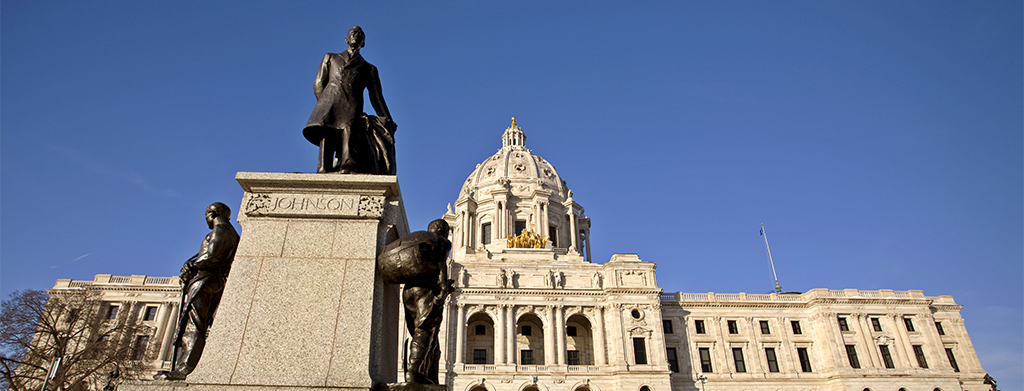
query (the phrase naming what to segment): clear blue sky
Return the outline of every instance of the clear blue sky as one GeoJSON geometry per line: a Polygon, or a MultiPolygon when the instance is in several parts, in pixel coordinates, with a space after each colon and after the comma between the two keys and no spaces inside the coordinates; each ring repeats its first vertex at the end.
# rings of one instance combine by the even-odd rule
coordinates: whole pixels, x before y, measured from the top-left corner
{"type": "Polygon", "coordinates": [[[587,2],[451,3],[441,6],[410,2],[152,2],[52,2],[4,0],[0,8],[0,293],[51,287],[57,278],[90,279],[98,273],[174,276],[207,232],[202,210],[215,200],[237,209],[243,192],[233,178],[237,171],[313,172],[317,150],[299,134],[313,107],[312,83],[322,54],[344,50],[344,32],[358,23],[368,35],[363,56],[379,67],[385,96],[397,124],[398,175],[414,230],[442,214],[474,167],[500,147],[500,135],[514,115],[527,134],[527,146],[554,164],[592,220],[593,257],[600,263],[619,251],[658,263],[659,284],[668,291],[768,293],[773,284],[758,225],[766,224],[783,289],[791,291],[825,288],[922,290],[928,295],[954,295],[984,367],[1007,389],[1024,389],[1024,157],[1024,39],[1021,1],[831,1],[611,3],[587,2]]]}

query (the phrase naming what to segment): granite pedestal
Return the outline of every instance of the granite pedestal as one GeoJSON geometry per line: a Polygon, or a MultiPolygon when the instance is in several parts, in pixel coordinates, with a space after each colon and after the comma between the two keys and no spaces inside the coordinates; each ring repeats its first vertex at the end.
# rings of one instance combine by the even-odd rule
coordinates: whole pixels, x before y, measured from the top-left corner
{"type": "MultiPolygon", "coordinates": [[[[384,284],[376,272],[375,257],[387,243],[409,231],[396,176],[241,172],[235,177],[245,191],[237,219],[242,228],[240,244],[203,355],[196,369],[186,380],[188,390],[293,389],[309,388],[347,390],[386,389],[386,383],[397,381],[399,292],[397,286],[384,284]]],[[[150,386],[176,387],[185,385],[180,382],[150,382],[150,386]]],[[[136,382],[130,388],[143,386],[136,382]]]]}

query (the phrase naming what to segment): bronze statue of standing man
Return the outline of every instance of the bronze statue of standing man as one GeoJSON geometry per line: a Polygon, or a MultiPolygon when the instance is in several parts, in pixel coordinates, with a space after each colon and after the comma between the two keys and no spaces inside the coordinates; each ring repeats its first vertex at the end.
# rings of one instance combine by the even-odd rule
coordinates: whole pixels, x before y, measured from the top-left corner
{"type": "Polygon", "coordinates": [[[394,152],[394,136],[397,126],[392,120],[383,96],[377,68],[363,59],[359,52],[364,45],[365,36],[360,26],[354,26],[345,37],[348,47],[345,52],[325,54],[316,77],[314,88],[317,103],[303,131],[304,138],[320,147],[317,173],[368,174],[395,175],[394,152]],[[364,90],[368,91],[369,99],[378,117],[365,115],[363,101],[364,90]]]}
{"type": "Polygon", "coordinates": [[[182,304],[179,310],[179,317],[173,341],[174,351],[172,358],[172,367],[170,372],[162,371],[154,378],[170,380],[183,380],[195,369],[205,346],[207,334],[222,295],[225,284],[239,241],[239,236],[230,221],[231,210],[224,204],[216,201],[206,209],[206,220],[211,231],[204,239],[199,252],[184,263],[181,272],[180,280],[183,286],[182,297],[182,304]]]}
{"type": "Polygon", "coordinates": [[[444,220],[438,219],[429,223],[427,231],[413,232],[387,245],[378,257],[378,267],[384,282],[404,284],[402,295],[406,324],[410,337],[406,362],[406,385],[390,389],[428,390],[437,389],[438,384],[440,351],[438,333],[442,321],[445,300],[453,290],[454,280],[448,279],[447,260],[452,246],[448,238],[450,227],[444,220]]]}

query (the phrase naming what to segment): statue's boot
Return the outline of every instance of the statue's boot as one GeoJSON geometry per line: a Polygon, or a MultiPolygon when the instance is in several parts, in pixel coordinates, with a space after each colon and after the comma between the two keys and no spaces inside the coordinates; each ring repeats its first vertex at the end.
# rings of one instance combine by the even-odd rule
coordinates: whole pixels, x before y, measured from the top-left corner
{"type": "Polygon", "coordinates": [[[428,349],[427,344],[423,342],[428,336],[426,332],[417,328],[413,334],[409,349],[408,364],[408,369],[406,375],[406,382],[421,384],[436,384],[424,374],[427,367],[424,362],[428,349]]]}

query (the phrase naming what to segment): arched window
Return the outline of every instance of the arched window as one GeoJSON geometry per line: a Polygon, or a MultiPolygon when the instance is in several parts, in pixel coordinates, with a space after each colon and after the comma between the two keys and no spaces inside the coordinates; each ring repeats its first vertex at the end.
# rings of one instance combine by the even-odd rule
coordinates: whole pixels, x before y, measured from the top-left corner
{"type": "Polygon", "coordinates": [[[566,363],[569,365],[593,365],[595,361],[595,356],[594,345],[592,339],[592,329],[591,324],[585,316],[579,314],[575,314],[566,319],[566,363]]]}
{"type": "MultiPolygon", "coordinates": [[[[494,324],[492,319],[485,313],[475,313],[467,320],[466,347],[464,362],[472,364],[493,364],[495,359],[494,354],[494,324]]],[[[470,391],[488,391],[482,386],[477,386],[482,390],[473,389],[470,391]]]]}
{"type": "Polygon", "coordinates": [[[469,391],[488,391],[485,386],[480,385],[478,385],[474,387],[469,391]]]}
{"type": "Polygon", "coordinates": [[[651,391],[649,387],[647,386],[642,386],[640,389],[640,391],[651,391]]]}
{"type": "Polygon", "coordinates": [[[518,352],[518,363],[521,365],[535,365],[554,364],[553,358],[544,357],[544,349],[543,322],[534,314],[524,314],[517,322],[516,348],[518,352]]]}

